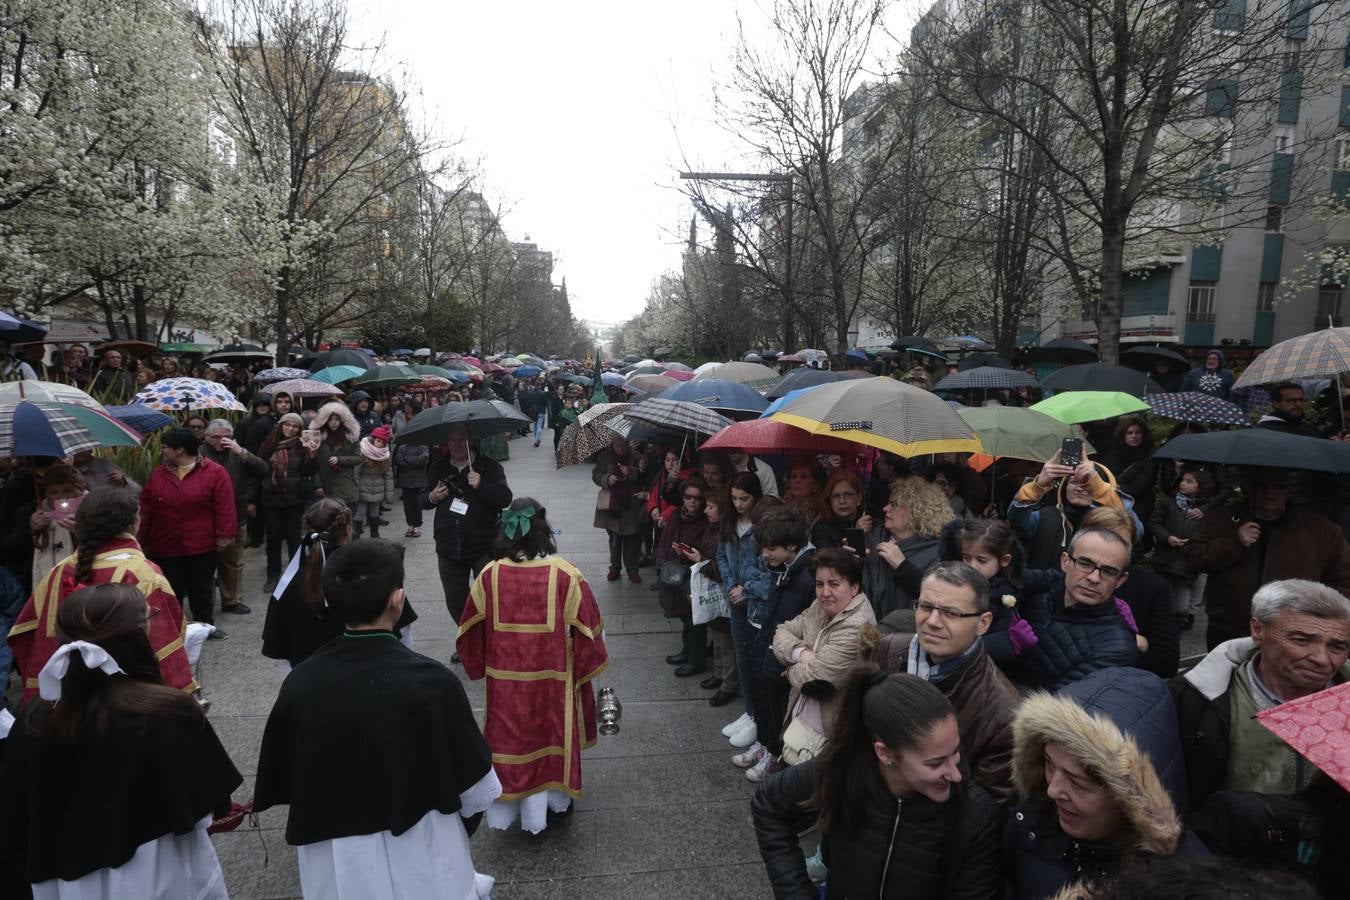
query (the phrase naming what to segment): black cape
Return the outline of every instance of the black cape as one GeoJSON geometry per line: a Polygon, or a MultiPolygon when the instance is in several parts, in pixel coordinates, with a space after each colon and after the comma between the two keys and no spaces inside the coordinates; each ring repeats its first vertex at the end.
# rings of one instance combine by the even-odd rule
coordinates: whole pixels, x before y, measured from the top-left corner
{"type": "Polygon", "coordinates": [[[290,804],[286,838],[292,846],[386,831],[401,835],[430,811],[451,814],[460,810],[460,796],[491,771],[491,756],[459,680],[447,667],[404,646],[393,632],[373,631],[344,634],[319,649],[286,677],[267,723],[262,740],[254,802],[258,811],[280,804],[290,804]]]}
{"type": "MultiPolygon", "coordinates": [[[[263,631],[262,654],[269,658],[288,661],[294,668],[317,650],[342,633],[344,627],[335,617],[315,618],[303,596],[304,568],[307,561],[302,559],[300,572],[290,582],[280,597],[269,601],[263,631]]],[[[418,617],[410,602],[405,600],[403,611],[397,624],[399,630],[414,623],[418,617]]],[[[323,541],[325,554],[331,554],[335,548],[327,541],[323,541]]],[[[301,553],[313,552],[306,548],[301,553]]]]}
{"type": "Polygon", "coordinates": [[[37,789],[34,764],[41,749],[29,715],[19,717],[4,744],[6,757],[0,771],[0,894],[14,889],[23,881],[25,886],[55,878],[75,880],[97,870],[125,865],[140,845],[170,834],[187,835],[205,815],[223,816],[229,812],[232,791],[244,782],[208,721],[197,727],[175,719],[114,713],[103,738],[86,740],[78,765],[68,771],[64,798],[37,789]]]}

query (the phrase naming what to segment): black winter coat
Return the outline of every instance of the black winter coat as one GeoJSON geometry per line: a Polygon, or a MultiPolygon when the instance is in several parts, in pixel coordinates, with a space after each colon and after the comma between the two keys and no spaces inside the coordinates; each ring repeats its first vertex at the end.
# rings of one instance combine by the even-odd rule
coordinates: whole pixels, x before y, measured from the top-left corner
{"type": "Polygon", "coordinates": [[[1117,587],[1116,595],[1130,607],[1140,634],[1145,636],[1149,644],[1148,649],[1140,654],[1136,666],[1168,679],[1177,674],[1180,658],[1180,634],[1172,608],[1171,588],[1165,579],[1155,572],[1138,565],[1132,565],[1126,582],[1117,587]]]}
{"type": "MultiPolygon", "coordinates": [[[[879,783],[867,792],[862,824],[857,834],[829,833],[823,839],[823,857],[829,869],[825,897],[921,900],[995,900],[1003,895],[1001,849],[1002,813],[998,805],[967,777],[946,803],[935,803],[919,793],[897,800],[879,783]]],[[[812,760],[770,777],[753,796],[751,810],[760,851],[776,898],[780,900],[814,900],[818,894],[808,875],[797,834],[814,816],[800,807],[816,789],[819,760],[812,760]]]]}
{"type": "Polygon", "coordinates": [[[785,670],[772,651],[772,640],[777,627],[801,614],[815,600],[815,579],[809,565],[816,549],[808,544],[782,572],[769,571],[769,590],[763,606],[762,627],[753,631],[750,648],[747,657],[753,675],[776,676],[785,670]]]}
{"type": "Polygon", "coordinates": [[[1035,600],[1032,608],[1051,611],[1050,619],[1030,620],[1039,639],[1037,644],[1020,654],[1016,678],[1024,686],[1056,691],[1096,670],[1116,666],[1137,667],[1139,654],[1134,634],[1111,600],[1094,606],[1064,606],[1064,587],[1035,600]]]}
{"type": "Polygon", "coordinates": [[[423,509],[435,509],[434,532],[437,555],[445,559],[469,562],[489,554],[502,510],[511,504],[513,496],[501,464],[483,454],[473,452],[468,468],[478,473],[482,479],[477,489],[469,488],[467,471],[456,470],[448,455],[432,463],[427,490],[419,494],[419,502],[423,509]],[[438,504],[430,500],[430,493],[442,479],[452,487],[450,494],[438,504]],[[466,514],[455,513],[452,509],[455,499],[464,499],[469,506],[466,514]]]}

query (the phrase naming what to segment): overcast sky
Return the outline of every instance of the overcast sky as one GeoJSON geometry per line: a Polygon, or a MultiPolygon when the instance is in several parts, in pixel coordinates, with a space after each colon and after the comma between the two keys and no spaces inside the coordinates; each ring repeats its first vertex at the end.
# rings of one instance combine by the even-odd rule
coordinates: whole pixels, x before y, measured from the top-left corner
{"type": "MultiPolygon", "coordinates": [[[[595,321],[619,322],[640,312],[650,283],[662,270],[678,264],[681,237],[689,225],[690,207],[676,191],[681,158],[709,167],[733,161],[735,141],[712,121],[712,84],[725,67],[735,41],[737,9],[749,22],[763,15],[752,0],[520,0],[491,3],[473,0],[351,0],[355,33],[385,38],[388,62],[400,65],[424,93],[419,100],[440,132],[464,138],[464,155],[482,159],[489,199],[506,207],[505,228],[513,240],[529,239],[555,254],[554,283],[566,277],[575,315],[595,321]]],[[[907,20],[917,0],[904,0],[902,14],[907,20]]]]}

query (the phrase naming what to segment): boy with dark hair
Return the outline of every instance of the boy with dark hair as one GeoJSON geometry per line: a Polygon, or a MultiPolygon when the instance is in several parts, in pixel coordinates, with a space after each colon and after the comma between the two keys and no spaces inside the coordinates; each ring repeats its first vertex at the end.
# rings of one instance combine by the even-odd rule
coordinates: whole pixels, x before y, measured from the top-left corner
{"type": "Polygon", "coordinates": [[[478,897],[490,889],[491,879],[474,873],[467,840],[484,812],[501,791],[486,745],[459,680],[448,668],[405,647],[395,629],[404,604],[402,547],[373,539],[347,544],[332,554],[324,568],[325,603],[345,625],[344,632],[296,667],[284,681],[265,728],[258,766],[255,809],[290,804],[286,840],[298,848],[302,890],[306,897],[478,897]]]}

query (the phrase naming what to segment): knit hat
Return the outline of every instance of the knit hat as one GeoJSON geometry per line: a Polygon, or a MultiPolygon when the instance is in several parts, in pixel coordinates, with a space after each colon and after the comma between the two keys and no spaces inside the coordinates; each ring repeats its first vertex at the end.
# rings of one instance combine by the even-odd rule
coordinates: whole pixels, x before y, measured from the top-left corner
{"type": "Polygon", "coordinates": [[[381,425],[373,430],[370,436],[375,439],[381,440],[387,443],[391,440],[391,431],[389,427],[384,425],[381,425]]]}
{"type": "Polygon", "coordinates": [[[278,421],[278,425],[287,424],[292,424],[302,428],[304,427],[302,418],[299,414],[292,412],[281,416],[278,421]]]}

